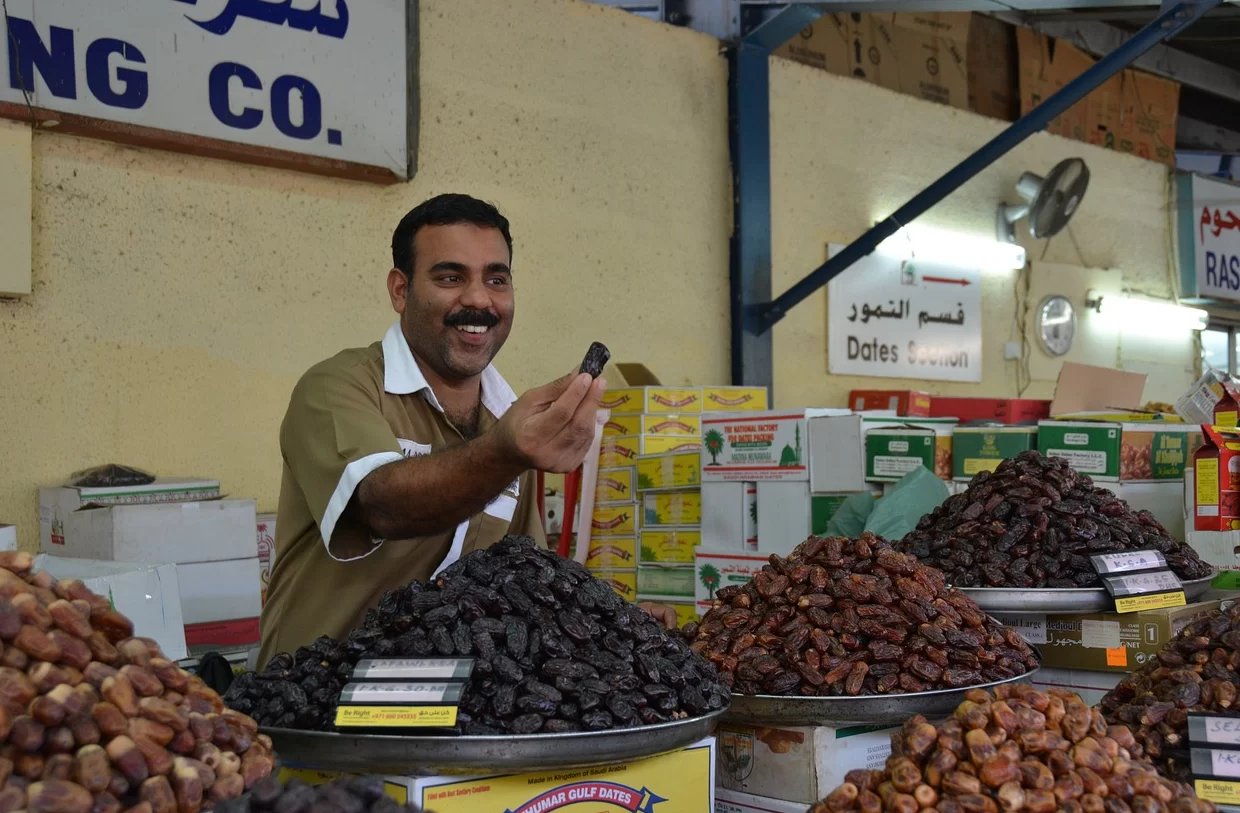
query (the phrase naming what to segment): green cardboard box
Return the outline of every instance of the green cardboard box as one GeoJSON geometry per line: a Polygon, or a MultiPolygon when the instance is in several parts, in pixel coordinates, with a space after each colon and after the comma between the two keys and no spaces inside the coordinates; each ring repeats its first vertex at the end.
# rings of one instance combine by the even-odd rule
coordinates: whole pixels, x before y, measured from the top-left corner
{"type": "Polygon", "coordinates": [[[922,465],[933,472],[935,468],[935,433],[933,429],[910,426],[871,428],[865,435],[866,469],[866,480],[874,482],[895,482],[922,465]]]}
{"type": "Polygon", "coordinates": [[[984,427],[956,427],[953,440],[953,480],[967,482],[979,473],[993,471],[1002,460],[1015,457],[1022,452],[1037,448],[1038,428],[1030,426],[988,426],[984,427]]]}
{"type": "Polygon", "coordinates": [[[652,565],[640,563],[637,572],[637,592],[646,595],[684,601],[693,600],[695,593],[695,569],[693,563],[687,563],[681,566],[652,565]]]}
{"type": "Polygon", "coordinates": [[[1101,482],[1119,482],[1122,435],[1121,423],[1060,420],[1045,420],[1038,423],[1037,448],[1048,457],[1060,457],[1066,459],[1075,470],[1101,482]]]}

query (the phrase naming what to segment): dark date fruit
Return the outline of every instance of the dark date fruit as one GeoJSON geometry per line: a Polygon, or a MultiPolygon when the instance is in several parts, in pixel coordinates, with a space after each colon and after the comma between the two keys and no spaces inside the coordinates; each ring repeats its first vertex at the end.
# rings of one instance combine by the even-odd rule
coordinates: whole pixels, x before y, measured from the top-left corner
{"type": "Polygon", "coordinates": [[[593,378],[597,379],[602,373],[611,356],[609,349],[600,342],[592,342],[580,367],[580,371],[588,374],[593,378]]]}
{"type": "Polygon", "coordinates": [[[380,657],[473,656],[476,664],[462,696],[460,733],[481,735],[558,733],[634,726],[699,715],[724,707],[729,696],[712,664],[692,652],[689,645],[574,562],[537,548],[529,537],[508,536],[489,549],[472,552],[445,570],[432,584],[415,583],[382,596],[361,627],[350,632],[343,643],[324,637],[291,655],[278,655],[260,672],[238,676],[225,698],[228,703],[249,708],[260,725],[334,731],[336,700],[359,659],[380,657]]]}
{"type": "Polygon", "coordinates": [[[1185,581],[1208,577],[1212,570],[1190,546],[1173,539],[1149,511],[1132,511],[1127,503],[1105,489],[1094,486],[1091,478],[1072,469],[1064,458],[1048,458],[1032,450],[1002,462],[994,471],[976,474],[965,492],[955,495],[921,518],[916,527],[895,546],[917,557],[923,564],[942,570],[954,587],[1093,588],[1102,586],[1088,558],[1093,554],[1152,549],[1162,552],[1172,570],[1185,581]]]}
{"type": "MultiPolygon", "coordinates": [[[[913,556],[896,552],[888,541],[868,533],[857,539],[809,537],[786,558],[775,555],[748,584],[720,589],[711,608],[697,627],[690,647],[717,665],[725,685],[737,693],[812,696],[861,696],[961,688],[1025,674],[1038,666],[1037,657],[1021,637],[982,612],[971,598],[946,587],[942,573],[919,563],[913,556]]],[[[656,671],[638,655],[637,675],[653,677],[656,671]]]]}

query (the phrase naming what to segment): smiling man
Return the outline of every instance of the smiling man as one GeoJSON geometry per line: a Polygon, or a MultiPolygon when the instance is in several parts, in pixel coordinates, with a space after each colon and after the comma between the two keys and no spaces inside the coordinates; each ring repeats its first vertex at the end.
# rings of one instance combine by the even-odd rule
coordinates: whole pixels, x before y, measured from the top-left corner
{"type": "Polygon", "coordinates": [[[410,211],[395,229],[392,242],[393,266],[386,281],[392,305],[399,317],[382,340],[366,348],[346,350],[310,369],[296,385],[280,432],[283,472],[278,513],[275,563],[263,612],[260,665],[280,651],[291,651],[325,634],[342,639],[388,589],[430,578],[468,552],[490,546],[509,533],[527,534],[544,541],[536,500],[534,471],[567,472],[581,464],[594,436],[595,417],[606,382],[578,373],[517,396],[491,364],[509,336],[514,316],[512,245],[508,222],[493,206],[461,194],[436,196],[410,211]]]}

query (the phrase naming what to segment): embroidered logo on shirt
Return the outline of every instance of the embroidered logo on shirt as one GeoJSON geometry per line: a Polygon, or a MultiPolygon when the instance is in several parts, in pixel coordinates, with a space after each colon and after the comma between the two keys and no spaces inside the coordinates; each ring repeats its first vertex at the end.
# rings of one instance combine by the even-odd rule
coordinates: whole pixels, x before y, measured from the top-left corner
{"type": "Polygon", "coordinates": [[[401,448],[403,456],[407,458],[425,456],[430,454],[432,450],[431,445],[418,443],[410,440],[398,438],[398,442],[401,448]]]}

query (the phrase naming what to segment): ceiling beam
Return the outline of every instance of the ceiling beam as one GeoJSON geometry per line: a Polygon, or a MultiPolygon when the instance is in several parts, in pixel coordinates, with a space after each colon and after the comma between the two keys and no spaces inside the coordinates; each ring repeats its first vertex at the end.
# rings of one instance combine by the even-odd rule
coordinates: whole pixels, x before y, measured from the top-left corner
{"type": "Polygon", "coordinates": [[[1176,123],[1177,149],[1240,155],[1240,132],[1234,131],[1192,118],[1180,114],[1176,123]]]}

